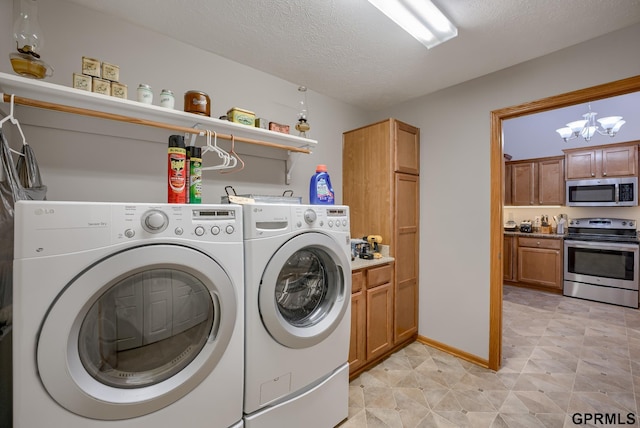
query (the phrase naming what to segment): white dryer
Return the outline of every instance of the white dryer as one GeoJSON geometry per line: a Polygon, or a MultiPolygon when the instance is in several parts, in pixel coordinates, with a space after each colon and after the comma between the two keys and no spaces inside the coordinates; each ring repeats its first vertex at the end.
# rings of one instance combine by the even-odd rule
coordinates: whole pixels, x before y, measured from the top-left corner
{"type": "Polygon", "coordinates": [[[13,344],[14,427],[30,428],[55,425],[70,428],[115,427],[242,427],[243,371],[243,271],[242,210],[232,205],[180,205],[20,201],[15,206],[14,304],[13,344]]]}
{"type": "Polygon", "coordinates": [[[245,263],[245,396],[244,400],[245,428],[324,428],[333,427],[348,416],[348,354],[349,350],[351,273],[350,258],[349,209],[345,206],[262,204],[244,205],[245,263]]]}

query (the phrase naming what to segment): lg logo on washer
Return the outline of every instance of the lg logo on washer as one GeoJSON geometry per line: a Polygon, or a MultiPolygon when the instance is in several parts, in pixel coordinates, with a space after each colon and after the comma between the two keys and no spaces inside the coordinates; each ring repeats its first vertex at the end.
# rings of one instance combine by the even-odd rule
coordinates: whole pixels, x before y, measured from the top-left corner
{"type": "Polygon", "coordinates": [[[35,214],[38,215],[46,215],[55,214],[55,209],[47,209],[39,208],[35,210],[35,214]]]}

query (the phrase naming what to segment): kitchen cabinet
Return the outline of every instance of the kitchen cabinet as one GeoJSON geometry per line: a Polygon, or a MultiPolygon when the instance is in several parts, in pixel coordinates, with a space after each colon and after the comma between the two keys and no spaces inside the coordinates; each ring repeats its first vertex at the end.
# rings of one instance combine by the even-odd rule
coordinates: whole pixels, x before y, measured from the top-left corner
{"type": "Polygon", "coordinates": [[[412,341],[417,337],[418,321],[419,247],[419,129],[395,119],[389,119],[343,133],[343,204],[350,206],[351,233],[354,238],[371,234],[382,235],[384,243],[389,245],[389,255],[395,258],[393,269],[393,345],[395,349],[412,341]]]}
{"type": "Polygon", "coordinates": [[[563,287],[563,261],[562,240],[558,238],[525,237],[519,236],[517,247],[517,282],[521,285],[529,285],[561,292],[563,287]]]}
{"type": "MultiPolygon", "coordinates": [[[[563,205],[565,197],[564,162],[564,156],[506,162],[505,169],[509,171],[505,173],[505,180],[510,178],[510,185],[505,181],[505,189],[510,188],[510,204],[514,206],[547,205],[563,205]]],[[[504,202],[507,204],[507,197],[504,202]]]]}
{"type": "Polygon", "coordinates": [[[502,255],[503,261],[503,276],[505,281],[515,281],[516,279],[517,262],[516,237],[509,235],[503,235],[503,251],[502,255]]]}
{"type": "Polygon", "coordinates": [[[362,269],[352,273],[352,297],[350,349],[349,354],[350,375],[353,379],[364,370],[376,364],[382,359],[388,355],[393,347],[393,296],[394,292],[393,281],[393,263],[380,266],[362,269]]]}
{"type": "Polygon", "coordinates": [[[512,181],[512,164],[505,162],[504,167],[504,201],[503,205],[509,206],[513,205],[512,200],[512,191],[511,187],[512,181]]]}
{"type": "Polygon", "coordinates": [[[597,146],[586,148],[564,150],[566,161],[566,179],[572,179],[606,178],[611,177],[638,176],[638,144],[623,143],[603,146],[597,146]]]}
{"type": "Polygon", "coordinates": [[[364,285],[365,270],[352,273],[351,315],[351,326],[349,355],[348,360],[350,367],[350,372],[355,370],[364,365],[366,361],[366,292],[364,285]]]}

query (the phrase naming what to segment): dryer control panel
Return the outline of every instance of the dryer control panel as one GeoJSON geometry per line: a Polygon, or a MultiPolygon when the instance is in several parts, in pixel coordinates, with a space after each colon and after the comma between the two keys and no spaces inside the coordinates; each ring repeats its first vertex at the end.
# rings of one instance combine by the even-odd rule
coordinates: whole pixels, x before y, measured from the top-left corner
{"type": "Polygon", "coordinates": [[[349,210],[347,206],[340,206],[332,205],[328,206],[322,205],[294,205],[292,208],[292,217],[294,229],[298,230],[311,229],[325,229],[335,231],[350,232],[349,215],[349,210]]]}

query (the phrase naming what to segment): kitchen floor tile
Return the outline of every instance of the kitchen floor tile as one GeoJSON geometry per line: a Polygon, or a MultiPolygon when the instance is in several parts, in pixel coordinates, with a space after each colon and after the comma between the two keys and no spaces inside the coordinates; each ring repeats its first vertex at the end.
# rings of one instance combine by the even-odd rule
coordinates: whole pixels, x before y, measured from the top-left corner
{"type": "Polygon", "coordinates": [[[364,428],[485,427],[489,428],[603,426],[596,423],[580,423],[572,416],[577,413],[592,413],[612,414],[627,427],[640,427],[640,311],[505,285],[503,305],[503,344],[501,369],[494,372],[417,342],[400,350],[350,383],[349,416],[339,428],[364,428]]]}

